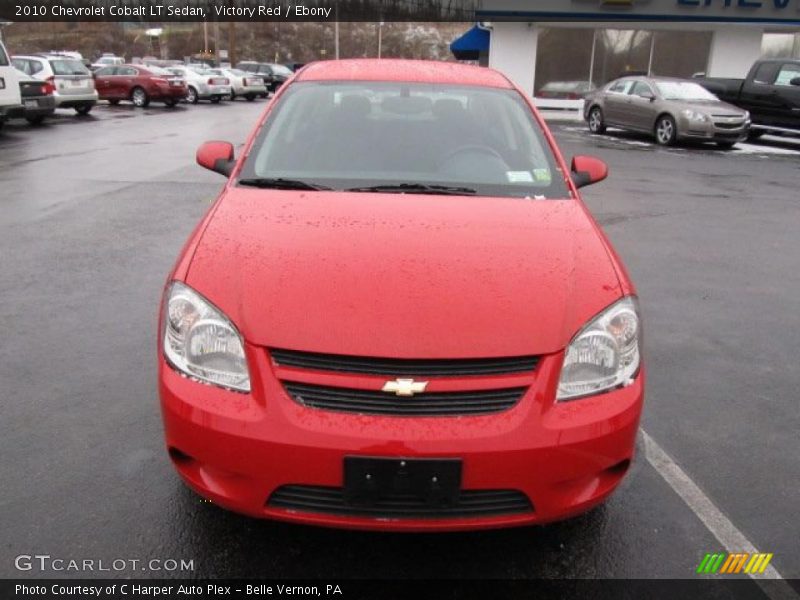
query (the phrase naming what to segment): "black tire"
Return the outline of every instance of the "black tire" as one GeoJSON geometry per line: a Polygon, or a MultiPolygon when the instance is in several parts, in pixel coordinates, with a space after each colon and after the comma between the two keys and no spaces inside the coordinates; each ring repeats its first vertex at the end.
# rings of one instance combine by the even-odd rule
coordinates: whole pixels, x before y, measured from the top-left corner
{"type": "Polygon", "coordinates": [[[736,142],[717,142],[718,147],[722,150],[729,150],[733,148],[735,146],[736,142]]]}
{"type": "Polygon", "coordinates": [[[590,132],[594,134],[601,134],[606,131],[606,127],[602,110],[599,106],[594,106],[589,110],[588,123],[590,132]]]}
{"type": "Polygon", "coordinates": [[[194,87],[190,86],[187,91],[186,101],[191,104],[197,104],[199,101],[199,96],[197,91],[194,87]]]}
{"type": "Polygon", "coordinates": [[[654,135],[658,144],[664,146],[673,146],[677,137],[677,127],[674,118],[669,115],[662,115],[657,120],[654,129],[654,135]]]}
{"type": "Polygon", "coordinates": [[[221,98],[219,97],[212,97],[210,100],[211,103],[215,104],[219,104],[221,100],[221,98]]]}
{"type": "Polygon", "coordinates": [[[75,109],[76,113],[80,116],[84,116],[88,115],[91,111],[93,107],[92,105],[83,105],[79,106],[76,106],[75,109]]]}
{"type": "Polygon", "coordinates": [[[234,101],[237,97],[236,93],[232,91],[228,99],[231,101],[234,101]]]}
{"type": "Polygon", "coordinates": [[[115,106],[119,105],[120,101],[121,100],[115,99],[108,100],[108,101],[111,106],[115,106]]]}
{"type": "Polygon", "coordinates": [[[245,98],[248,102],[252,102],[253,101],[256,99],[256,95],[254,94],[247,94],[245,97],[245,98]]]}
{"type": "Polygon", "coordinates": [[[169,99],[164,101],[165,106],[169,108],[173,108],[177,105],[177,100],[173,99],[169,99]]]}
{"type": "Polygon", "coordinates": [[[139,87],[135,87],[131,92],[130,98],[134,105],[138,108],[146,108],[150,103],[150,99],[146,92],[143,88],[139,87]]]}
{"type": "Polygon", "coordinates": [[[37,115],[35,116],[31,116],[25,117],[26,121],[30,124],[34,126],[38,126],[42,124],[45,120],[45,116],[43,115],[37,115]]]}
{"type": "Polygon", "coordinates": [[[750,140],[756,140],[761,138],[766,132],[763,130],[758,129],[760,130],[750,130],[748,133],[747,139],[750,140]]]}

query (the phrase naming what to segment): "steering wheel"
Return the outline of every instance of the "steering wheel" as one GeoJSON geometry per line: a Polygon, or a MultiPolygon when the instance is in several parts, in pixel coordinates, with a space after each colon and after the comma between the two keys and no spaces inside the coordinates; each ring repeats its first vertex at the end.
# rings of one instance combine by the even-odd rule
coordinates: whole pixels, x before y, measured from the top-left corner
{"type": "Polygon", "coordinates": [[[505,164],[505,160],[497,151],[490,147],[473,144],[461,146],[450,152],[440,161],[439,166],[440,168],[448,162],[460,155],[470,153],[474,155],[479,154],[499,160],[505,164]]]}

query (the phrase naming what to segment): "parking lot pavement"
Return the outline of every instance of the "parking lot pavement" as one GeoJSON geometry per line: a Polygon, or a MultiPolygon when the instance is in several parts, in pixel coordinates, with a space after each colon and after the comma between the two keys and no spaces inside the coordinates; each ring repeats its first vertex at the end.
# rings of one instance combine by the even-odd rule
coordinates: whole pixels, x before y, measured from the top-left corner
{"type": "MultiPolygon", "coordinates": [[[[156,391],[156,317],[163,282],[181,245],[222,185],[222,179],[194,165],[194,149],[205,139],[226,139],[240,145],[263,107],[262,103],[183,107],[173,110],[99,107],[88,120],[64,116],[42,129],[10,124],[0,136],[0,280],[2,284],[0,360],[4,432],[0,440],[0,529],[5,534],[0,557],[0,577],[42,574],[16,572],[12,561],[17,554],[44,553],[68,559],[194,559],[194,576],[342,577],[691,577],[704,553],[724,550],[716,523],[678,492],[640,440],[638,458],[622,489],[603,507],[567,523],[517,530],[462,534],[420,535],[349,532],[257,521],[228,513],[202,501],[178,482],[164,451],[156,391]]],[[[696,149],[667,150],[588,135],[573,124],[553,127],[566,155],[594,153],[610,163],[611,179],[584,192],[587,203],[616,245],[639,288],[645,319],[649,382],[643,429],[667,453],[735,530],[761,551],[774,553],[773,564],[784,577],[800,577],[795,517],[800,500],[796,357],[800,288],[796,270],[800,216],[795,184],[799,157],[696,149]]],[[[126,569],[114,575],[188,575],[126,569]]]]}

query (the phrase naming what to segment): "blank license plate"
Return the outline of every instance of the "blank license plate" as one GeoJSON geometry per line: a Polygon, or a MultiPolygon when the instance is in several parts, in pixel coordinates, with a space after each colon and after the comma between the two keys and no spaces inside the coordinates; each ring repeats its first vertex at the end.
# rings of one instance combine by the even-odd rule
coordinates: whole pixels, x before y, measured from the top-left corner
{"type": "Polygon", "coordinates": [[[24,107],[27,108],[37,108],[39,103],[35,100],[25,100],[24,103],[24,107]]]}
{"type": "Polygon", "coordinates": [[[344,490],[345,500],[348,504],[362,506],[374,505],[383,498],[394,498],[404,496],[424,501],[432,506],[449,506],[457,502],[461,485],[462,461],[458,459],[414,459],[361,457],[347,456],[344,460],[344,490]]]}

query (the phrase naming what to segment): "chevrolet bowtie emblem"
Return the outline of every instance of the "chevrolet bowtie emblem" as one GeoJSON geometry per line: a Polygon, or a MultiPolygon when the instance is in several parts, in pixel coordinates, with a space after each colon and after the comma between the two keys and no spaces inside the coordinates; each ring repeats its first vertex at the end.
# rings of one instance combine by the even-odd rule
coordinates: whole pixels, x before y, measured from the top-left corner
{"type": "Polygon", "coordinates": [[[412,379],[405,379],[399,378],[393,381],[387,381],[384,385],[382,389],[383,392],[387,392],[394,393],[398,396],[404,396],[408,397],[418,393],[424,392],[428,384],[428,381],[420,382],[416,382],[412,379]]]}

